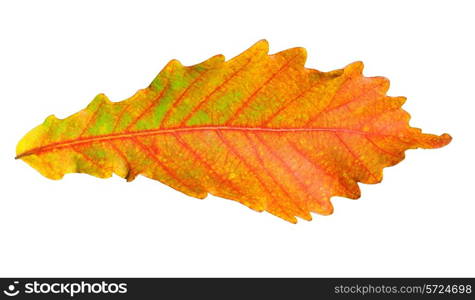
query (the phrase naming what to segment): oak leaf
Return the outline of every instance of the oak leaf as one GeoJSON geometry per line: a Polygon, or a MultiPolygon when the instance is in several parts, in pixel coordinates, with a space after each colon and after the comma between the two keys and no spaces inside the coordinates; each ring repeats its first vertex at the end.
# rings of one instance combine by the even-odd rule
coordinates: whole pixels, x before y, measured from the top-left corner
{"type": "Polygon", "coordinates": [[[394,165],[404,159],[404,150],[416,148],[437,148],[448,144],[452,138],[447,134],[439,136],[422,133],[420,129],[408,127],[409,114],[401,108],[406,98],[386,96],[390,81],[382,77],[366,77],[362,75],[363,63],[355,62],[342,69],[329,72],[322,72],[304,67],[307,52],[302,48],[293,48],[268,56],[268,43],[263,39],[238,56],[228,61],[220,54],[196,65],[184,66],[177,60],[170,61],[148,87],[122,102],[112,102],[101,93],[83,110],[65,119],[50,116],[40,125],[29,132],[17,145],[17,156],[48,178],[61,179],[65,173],[86,173],[103,178],[110,177],[114,173],[131,181],[140,174],[159,181],[190,196],[204,198],[210,193],[217,196],[238,201],[257,211],[266,211],[293,223],[297,221],[296,216],[311,221],[311,212],[327,215],[332,213],[331,196],[341,196],[354,199],[361,197],[358,182],[371,184],[381,182],[383,168],[394,165]]]}

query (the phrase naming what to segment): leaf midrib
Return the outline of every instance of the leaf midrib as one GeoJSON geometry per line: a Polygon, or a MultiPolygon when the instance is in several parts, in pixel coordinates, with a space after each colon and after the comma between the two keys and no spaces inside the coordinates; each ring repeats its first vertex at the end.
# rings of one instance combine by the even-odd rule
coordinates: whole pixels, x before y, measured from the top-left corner
{"type": "Polygon", "coordinates": [[[184,132],[205,131],[225,131],[258,132],[276,133],[301,132],[323,132],[346,133],[364,135],[369,134],[369,132],[342,128],[276,128],[254,127],[219,126],[197,126],[195,127],[184,127],[168,128],[154,129],[135,131],[118,133],[114,133],[85,137],[78,137],[78,138],[49,144],[31,149],[20,154],[14,158],[17,159],[27,156],[51,151],[55,149],[58,149],[97,142],[127,139],[144,136],[150,136],[164,134],[184,132]]]}

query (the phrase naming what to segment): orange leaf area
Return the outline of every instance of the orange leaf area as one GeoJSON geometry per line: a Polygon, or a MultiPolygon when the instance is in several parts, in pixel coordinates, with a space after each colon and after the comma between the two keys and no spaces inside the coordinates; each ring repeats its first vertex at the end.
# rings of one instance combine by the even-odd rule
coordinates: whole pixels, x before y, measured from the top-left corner
{"type": "Polygon", "coordinates": [[[304,67],[307,52],[302,48],[293,48],[272,55],[268,55],[268,43],[263,39],[235,58],[226,61],[221,54],[196,65],[183,67],[177,60],[170,61],[149,86],[124,101],[112,102],[101,93],[83,110],[64,119],[51,116],[23,137],[17,147],[17,156],[48,178],[60,180],[66,173],[79,172],[107,179],[114,173],[131,181],[140,174],[159,181],[190,196],[204,199],[208,193],[237,201],[257,211],[267,211],[290,222],[297,223],[297,217],[311,221],[311,212],[327,215],[332,213],[331,196],[341,196],[354,199],[361,197],[358,182],[371,184],[381,182],[383,168],[394,165],[403,160],[405,150],[417,148],[437,148],[448,144],[452,140],[448,134],[436,135],[422,133],[420,129],[408,127],[410,115],[402,109],[405,98],[386,96],[390,81],[382,77],[366,77],[362,75],[363,63],[355,62],[342,69],[329,72],[322,72],[304,67]]]}

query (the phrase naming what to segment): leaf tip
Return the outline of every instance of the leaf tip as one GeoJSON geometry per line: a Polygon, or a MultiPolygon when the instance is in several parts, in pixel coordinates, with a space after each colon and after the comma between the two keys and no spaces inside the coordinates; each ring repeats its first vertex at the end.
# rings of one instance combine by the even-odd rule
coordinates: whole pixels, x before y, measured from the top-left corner
{"type": "Polygon", "coordinates": [[[452,141],[452,137],[449,134],[445,133],[439,136],[437,135],[433,135],[429,134],[425,135],[425,142],[427,144],[422,147],[431,149],[436,148],[441,148],[447,145],[452,141]]]}
{"type": "Polygon", "coordinates": [[[349,74],[362,74],[364,67],[364,63],[361,61],[356,61],[348,65],[344,68],[344,71],[349,74]]]}
{"type": "Polygon", "coordinates": [[[443,147],[447,145],[452,141],[452,137],[449,134],[445,133],[441,135],[429,134],[422,133],[422,130],[418,128],[412,128],[414,131],[414,135],[417,139],[417,143],[416,147],[420,148],[429,149],[439,148],[443,147]]]}
{"type": "Polygon", "coordinates": [[[177,68],[181,68],[184,67],[182,63],[179,60],[175,59],[171,59],[163,69],[164,70],[170,72],[177,68]]]}
{"type": "Polygon", "coordinates": [[[452,140],[453,139],[452,136],[446,133],[445,133],[440,136],[439,135],[440,143],[441,147],[448,145],[452,140]]]}
{"type": "Polygon", "coordinates": [[[261,51],[267,53],[269,52],[269,44],[267,40],[265,39],[261,39],[253,45],[251,46],[249,50],[254,49],[252,50],[261,51]]]}
{"type": "Polygon", "coordinates": [[[139,172],[134,172],[133,170],[129,168],[127,171],[127,172],[123,178],[127,181],[125,182],[131,182],[137,177],[138,173],[139,172]]]}
{"type": "Polygon", "coordinates": [[[305,63],[307,59],[307,51],[305,48],[301,47],[295,47],[277,53],[274,55],[283,55],[281,54],[288,56],[297,64],[302,66],[306,64],[305,63]]]}
{"type": "MultiPolygon", "coordinates": [[[[111,103],[110,99],[103,93],[98,93],[94,98],[89,104],[86,109],[94,109],[98,107],[103,104],[111,103]]],[[[55,118],[57,121],[57,118],[53,115],[52,115],[47,118],[48,121],[48,118],[52,118],[52,122],[55,118]]],[[[46,120],[45,121],[46,123],[46,120]]]]}
{"type": "Polygon", "coordinates": [[[51,115],[50,115],[46,118],[45,119],[43,123],[43,124],[47,126],[48,125],[49,125],[58,120],[60,120],[53,114],[51,115]]]}
{"type": "Polygon", "coordinates": [[[392,97],[393,101],[397,103],[398,107],[400,107],[407,101],[407,97],[403,96],[399,96],[397,97],[392,97]]]}

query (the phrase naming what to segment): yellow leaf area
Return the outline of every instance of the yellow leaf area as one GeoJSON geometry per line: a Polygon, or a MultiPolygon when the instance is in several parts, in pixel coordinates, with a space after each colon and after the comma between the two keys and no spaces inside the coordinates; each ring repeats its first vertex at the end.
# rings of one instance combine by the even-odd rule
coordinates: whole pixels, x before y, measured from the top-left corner
{"type": "Polygon", "coordinates": [[[184,66],[177,60],[170,61],[150,85],[124,101],[112,102],[101,93],[83,110],[64,119],[51,116],[23,137],[17,147],[17,156],[48,178],[59,179],[66,173],[84,173],[103,178],[111,177],[114,173],[131,181],[140,174],[159,181],[190,196],[204,198],[209,194],[237,201],[257,211],[266,211],[293,223],[299,218],[311,220],[311,212],[327,215],[332,213],[331,196],[341,196],[354,199],[361,197],[358,183],[377,183],[381,181],[383,168],[394,165],[404,159],[404,150],[416,148],[437,148],[448,144],[452,138],[447,134],[439,136],[422,133],[420,129],[408,127],[410,115],[401,108],[406,98],[386,96],[389,81],[382,77],[366,77],[362,75],[363,63],[356,62],[338,70],[326,72],[305,68],[306,52],[304,48],[293,48],[272,55],[268,55],[268,43],[263,39],[235,58],[227,61],[220,54],[196,65],[184,66]]]}

